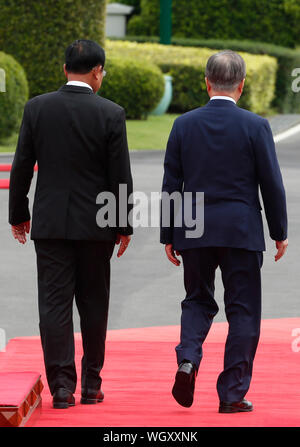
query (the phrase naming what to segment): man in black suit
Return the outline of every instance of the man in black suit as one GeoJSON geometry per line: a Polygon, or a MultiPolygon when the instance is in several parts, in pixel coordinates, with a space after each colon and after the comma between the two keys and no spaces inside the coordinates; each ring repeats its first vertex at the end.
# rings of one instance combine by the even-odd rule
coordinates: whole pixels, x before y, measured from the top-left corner
{"type": "Polygon", "coordinates": [[[260,333],[261,307],[261,270],[265,246],[260,202],[258,192],[260,187],[271,238],[276,241],[277,253],[274,260],[279,260],[285,252],[288,244],[287,235],[287,220],[285,192],[275,150],[273,136],[267,120],[255,114],[240,108],[236,104],[242,94],[246,73],[245,63],[241,56],[231,51],[223,51],[212,56],[208,61],[206,69],[206,84],[210,100],[208,104],[183,115],[175,121],[167,146],[164,168],[163,191],[170,194],[177,192],[184,196],[185,191],[193,194],[192,216],[197,215],[200,205],[195,198],[196,193],[204,192],[204,234],[196,237],[186,232],[186,226],[174,225],[174,216],[170,226],[161,226],[161,243],[165,244],[166,253],[170,261],[176,265],[181,264],[175,253],[182,255],[186,296],[182,303],[181,332],[180,343],[176,348],[178,368],[173,389],[173,396],[179,404],[188,407],[193,403],[195,380],[202,357],[202,346],[218,309],[214,296],[215,270],[220,267],[224,288],[225,313],[229,324],[229,330],[225,348],[224,369],[218,378],[217,387],[220,402],[219,411],[223,413],[252,411],[252,404],[244,398],[249,388],[252,375],[252,368],[260,333]]]}
{"type": "Polygon", "coordinates": [[[26,243],[26,235],[30,230],[30,215],[27,198],[36,161],[38,165],[38,175],[33,210],[31,238],[35,244],[37,259],[40,329],[47,379],[53,399],[53,408],[67,408],[75,403],[74,395],[77,379],[74,358],[74,343],[72,309],[74,295],[79,312],[83,346],[81,385],[81,404],[92,404],[103,401],[100,372],[103,366],[108,313],[110,282],[110,260],[116,243],[120,245],[118,256],[123,254],[130,241],[132,229],[128,221],[114,227],[99,226],[95,220],[99,209],[96,200],[99,193],[109,191],[115,195],[117,206],[126,206],[119,196],[119,184],[127,188],[127,200],[132,191],[132,180],[126,134],[125,115],[122,107],[97,95],[104,76],[105,52],[97,43],[86,40],[77,40],[67,48],[64,70],[69,82],[57,91],[35,97],[26,104],[17,147],[10,178],[9,219],[14,237],[22,243],[26,243]]]}

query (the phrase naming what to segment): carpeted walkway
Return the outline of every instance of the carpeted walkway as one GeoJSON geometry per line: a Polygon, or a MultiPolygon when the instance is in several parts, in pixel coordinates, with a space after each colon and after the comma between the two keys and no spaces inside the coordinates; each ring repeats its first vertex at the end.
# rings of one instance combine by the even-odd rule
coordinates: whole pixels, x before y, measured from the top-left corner
{"type": "MultiPolygon", "coordinates": [[[[51,398],[46,381],[39,337],[28,337],[11,339],[5,352],[0,353],[0,371],[34,371],[42,373],[42,380],[45,387],[42,393],[43,405],[40,418],[35,422],[35,427],[115,427],[119,426],[130,427],[255,427],[293,427],[300,426],[300,353],[296,350],[300,343],[292,333],[293,329],[300,328],[300,318],[263,320],[261,338],[254,366],[254,376],[247,398],[253,402],[255,408],[252,413],[236,414],[218,414],[218,398],[215,385],[218,375],[222,369],[224,346],[227,330],[227,323],[214,323],[204,346],[204,356],[197,379],[194,405],[188,409],[180,407],[173,399],[171,391],[177,366],[174,348],[178,342],[179,326],[158,327],[109,331],[108,335],[105,367],[102,374],[105,398],[103,403],[89,406],[80,405],[80,382],[75,393],[76,406],[67,410],[53,410],[51,404],[51,398]]],[[[82,352],[80,335],[76,334],[76,363],[78,367],[78,377],[80,377],[80,360],[82,352]]]]}

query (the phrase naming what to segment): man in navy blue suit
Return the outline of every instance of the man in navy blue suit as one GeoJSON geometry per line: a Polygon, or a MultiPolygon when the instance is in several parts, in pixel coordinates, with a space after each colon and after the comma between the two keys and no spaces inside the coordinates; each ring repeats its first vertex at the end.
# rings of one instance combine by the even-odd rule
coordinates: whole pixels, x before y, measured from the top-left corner
{"type": "MultiPolygon", "coordinates": [[[[182,302],[181,331],[180,342],[176,348],[178,367],[172,393],[177,402],[182,406],[189,407],[193,404],[195,381],[202,356],[202,346],[218,309],[214,296],[215,270],[220,267],[224,289],[225,312],[229,325],[224,358],[224,368],[218,378],[217,389],[220,402],[219,412],[224,413],[253,411],[253,404],[244,398],[250,386],[253,363],[260,333],[261,309],[261,270],[265,246],[259,194],[260,189],[271,238],[276,242],[277,253],[274,261],[279,260],[285,252],[288,244],[287,235],[287,217],[285,192],[275,150],[273,136],[267,120],[249,111],[239,108],[236,104],[242,93],[246,75],[245,63],[241,56],[231,51],[227,50],[215,54],[208,60],[206,70],[206,85],[210,100],[205,106],[184,114],[175,120],[169,139],[165,156],[163,186],[164,194],[204,193],[204,231],[201,237],[188,236],[185,225],[174,225],[175,213],[173,209],[170,225],[161,224],[161,243],[165,244],[166,253],[170,261],[178,266],[180,262],[176,256],[180,255],[183,261],[186,296],[182,302]]],[[[191,203],[193,215],[197,214],[197,201],[194,197],[191,203]]]]}

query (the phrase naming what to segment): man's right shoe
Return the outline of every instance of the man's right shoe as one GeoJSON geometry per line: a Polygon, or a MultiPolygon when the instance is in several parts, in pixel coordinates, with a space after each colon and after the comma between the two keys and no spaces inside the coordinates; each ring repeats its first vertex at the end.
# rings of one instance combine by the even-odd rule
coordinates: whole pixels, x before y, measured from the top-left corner
{"type": "Polygon", "coordinates": [[[103,401],[104,399],[104,394],[102,390],[100,389],[99,391],[91,390],[82,391],[82,394],[80,403],[83,404],[96,404],[103,401]]]}
{"type": "Polygon", "coordinates": [[[54,392],[53,397],[53,408],[58,409],[65,409],[75,405],[75,399],[72,393],[68,390],[64,388],[59,388],[54,392]]]}
{"type": "Polygon", "coordinates": [[[179,404],[185,407],[190,407],[193,402],[195,383],[197,372],[196,368],[192,362],[185,361],[180,364],[176,374],[175,381],[172,391],[172,395],[179,404]]]}
{"type": "Polygon", "coordinates": [[[248,412],[253,411],[253,406],[251,402],[246,400],[247,399],[242,399],[241,401],[235,402],[220,402],[219,409],[219,413],[231,413],[244,412],[248,412]]]}

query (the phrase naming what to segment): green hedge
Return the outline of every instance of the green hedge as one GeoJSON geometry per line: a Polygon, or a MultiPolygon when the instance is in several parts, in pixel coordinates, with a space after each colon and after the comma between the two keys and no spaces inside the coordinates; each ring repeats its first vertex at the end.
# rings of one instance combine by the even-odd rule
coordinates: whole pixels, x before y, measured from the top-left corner
{"type": "Polygon", "coordinates": [[[125,108],[127,119],[139,119],[146,118],[149,113],[156,107],[163,95],[165,83],[163,75],[160,69],[155,65],[143,60],[138,61],[133,58],[127,58],[120,54],[120,57],[113,57],[109,56],[106,65],[107,76],[105,77],[101,88],[98,94],[117,103],[125,108]]]}
{"type": "Polygon", "coordinates": [[[292,91],[291,86],[292,81],[291,74],[292,70],[296,67],[300,67],[300,50],[295,50],[284,47],[261,42],[226,40],[228,41],[212,39],[198,40],[174,38],[173,44],[184,46],[191,46],[206,47],[221,50],[229,48],[235,51],[256,54],[268,55],[277,58],[278,67],[276,75],[276,79],[275,94],[272,106],[282,113],[300,113],[300,97],[292,91]]]}
{"type": "Polygon", "coordinates": [[[24,0],[9,0],[1,3],[0,22],[0,49],[14,56],[26,71],[30,89],[30,96],[34,96],[39,94],[57,89],[65,80],[62,67],[64,60],[64,50],[71,42],[79,38],[85,38],[95,40],[101,44],[104,40],[106,0],[62,0],[58,1],[48,0],[38,0],[31,2],[24,0]]]}
{"type": "Polygon", "coordinates": [[[299,0],[285,0],[285,7],[286,11],[290,13],[295,15],[297,17],[295,18],[300,18],[300,5],[299,0]]]}
{"type": "MultiPolygon", "coordinates": [[[[213,0],[200,1],[196,0],[173,0],[173,14],[172,18],[173,28],[173,35],[179,37],[211,38],[222,39],[234,39],[263,41],[285,46],[292,47],[300,43],[300,23],[294,10],[299,8],[297,0],[221,0],[217,2],[213,0]],[[294,3],[294,7],[290,7],[289,3],[294,3]]],[[[160,0],[141,0],[141,16],[132,18],[129,22],[128,34],[137,35],[159,35],[159,18],[160,0]]]]}
{"type": "Polygon", "coordinates": [[[6,88],[6,92],[0,93],[0,139],[5,138],[10,136],[11,134],[19,129],[20,122],[22,117],[24,105],[28,99],[28,94],[29,90],[25,72],[21,66],[13,57],[2,52],[0,52],[0,68],[5,71],[6,88]]]}
{"type": "MultiPolygon", "coordinates": [[[[108,54],[114,56],[125,56],[137,59],[145,59],[156,64],[161,68],[163,72],[171,75],[173,79],[173,97],[170,111],[182,113],[205,104],[208,99],[205,83],[205,68],[208,58],[216,51],[206,48],[191,48],[175,46],[168,46],[148,43],[142,44],[133,42],[111,41],[107,41],[106,45],[108,54]]],[[[277,64],[276,59],[265,55],[261,55],[257,56],[249,54],[241,53],[245,60],[247,65],[247,74],[245,90],[241,99],[240,105],[256,113],[264,114],[268,112],[274,95],[277,64]]]]}
{"type": "MultiPolygon", "coordinates": [[[[291,74],[293,69],[300,66],[300,50],[295,50],[284,47],[261,42],[230,40],[206,39],[196,39],[172,37],[172,45],[212,48],[212,49],[221,50],[230,48],[234,51],[240,51],[252,54],[260,54],[269,55],[277,59],[278,67],[276,75],[276,81],[275,94],[272,105],[278,112],[287,113],[300,113],[300,97],[292,91],[291,86],[292,81],[291,74]]],[[[148,42],[155,43],[159,42],[158,36],[127,36],[126,40],[142,43],[148,42]]]]}

